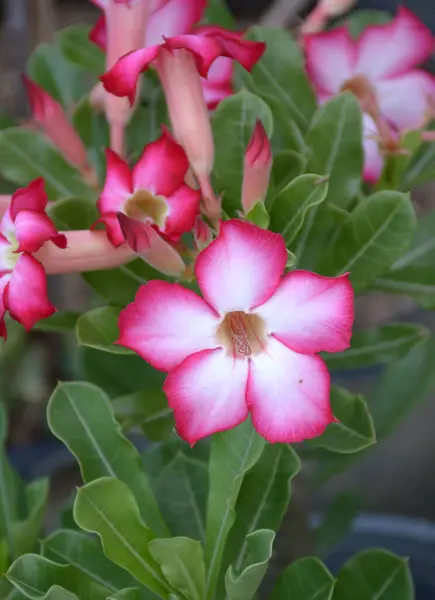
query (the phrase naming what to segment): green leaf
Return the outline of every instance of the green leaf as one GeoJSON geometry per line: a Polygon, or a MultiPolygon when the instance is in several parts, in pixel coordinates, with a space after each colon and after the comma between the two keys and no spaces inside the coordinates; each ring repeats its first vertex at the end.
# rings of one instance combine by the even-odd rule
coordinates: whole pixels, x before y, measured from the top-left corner
{"type": "Polygon", "coordinates": [[[160,509],[172,534],[179,536],[188,536],[204,542],[205,536],[205,529],[206,507],[208,488],[208,479],[207,464],[198,453],[198,445],[192,450],[186,444],[177,440],[173,442],[153,446],[144,453],[143,458],[145,469],[160,509]]]}
{"type": "Polygon", "coordinates": [[[275,537],[275,532],[267,529],[262,529],[249,534],[246,539],[248,554],[244,568],[239,574],[230,566],[225,577],[225,584],[228,600],[250,600],[255,594],[267,570],[269,561],[272,555],[272,548],[275,537]]]}
{"type": "Polygon", "coordinates": [[[432,141],[424,144],[416,151],[403,175],[401,189],[405,191],[409,191],[413,189],[418,185],[433,180],[435,176],[435,145],[432,141]]]}
{"type": "Polygon", "coordinates": [[[248,419],[235,429],[213,435],[211,454],[209,464],[209,493],[208,497],[205,554],[207,570],[206,593],[207,600],[212,597],[216,586],[226,540],[235,518],[234,510],[243,480],[244,475],[254,466],[259,459],[264,449],[265,441],[255,431],[250,420],[248,419]]]}
{"type": "Polygon", "coordinates": [[[374,194],[363,201],[348,217],[331,245],[326,251],[324,257],[320,262],[319,267],[321,273],[334,276],[350,272],[350,280],[357,290],[367,287],[376,277],[387,271],[392,264],[405,252],[412,240],[416,225],[416,219],[413,207],[407,195],[392,191],[383,191],[374,194]]]}
{"type": "Polygon", "coordinates": [[[366,9],[361,10],[356,10],[347,15],[337,23],[337,26],[341,26],[345,25],[349,30],[353,38],[358,38],[369,25],[385,24],[392,20],[391,14],[385,11],[366,9]]]}
{"type": "MultiPolygon", "coordinates": [[[[332,596],[335,582],[329,571],[318,558],[310,557],[299,559],[286,568],[276,582],[269,600],[332,600],[332,596]]],[[[354,599],[352,593],[348,598],[354,599]]]]}
{"type": "Polygon", "coordinates": [[[8,579],[15,587],[32,600],[70,600],[77,598],[81,600],[106,600],[108,590],[104,587],[95,583],[83,573],[71,566],[59,565],[41,556],[33,554],[27,554],[17,559],[11,566],[6,575],[8,579]]]}
{"type": "Polygon", "coordinates": [[[112,595],[108,596],[107,600],[142,600],[141,590],[138,588],[128,588],[112,595]]]}
{"type": "Polygon", "coordinates": [[[205,568],[202,545],[197,541],[184,537],[177,537],[168,539],[158,539],[150,542],[149,547],[150,552],[155,561],[159,564],[163,574],[172,587],[181,593],[188,600],[202,600],[204,592],[205,582],[205,568]]]}
{"type": "Polygon", "coordinates": [[[363,166],[362,123],[361,109],[355,96],[350,93],[344,93],[333,98],[321,106],[315,114],[306,138],[306,142],[309,149],[309,156],[308,169],[312,172],[329,176],[329,181],[327,201],[332,203],[342,208],[347,208],[359,191],[361,183],[361,175],[363,166]]]}
{"type": "Polygon", "coordinates": [[[160,86],[153,89],[151,94],[147,99],[147,104],[144,106],[139,106],[134,113],[126,131],[127,145],[127,152],[137,160],[142,153],[146,145],[156,140],[161,134],[162,128],[162,124],[168,124],[169,120],[163,89],[160,86]]]}
{"type": "Polygon", "coordinates": [[[376,365],[382,363],[389,363],[406,356],[413,347],[427,339],[430,331],[422,325],[410,323],[397,323],[383,326],[369,330],[355,332],[352,337],[351,348],[337,354],[327,354],[323,356],[330,370],[344,370],[376,365]]]}
{"type": "Polygon", "coordinates": [[[264,229],[268,229],[269,225],[270,218],[264,203],[263,201],[258,201],[250,211],[245,217],[245,219],[264,229]]]}
{"type": "Polygon", "coordinates": [[[62,565],[71,565],[97,583],[112,591],[117,591],[124,588],[134,586],[136,582],[127,572],[114,564],[103,554],[100,543],[97,538],[89,536],[78,531],[68,530],[59,530],[41,542],[41,553],[44,557],[62,565]]]}
{"type": "Polygon", "coordinates": [[[38,479],[26,486],[25,494],[26,508],[26,516],[18,521],[12,524],[12,533],[14,542],[13,546],[17,556],[33,550],[42,529],[45,514],[45,510],[48,499],[49,487],[49,483],[48,479],[38,479]]]}
{"type": "Polygon", "coordinates": [[[118,321],[120,310],[114,307],[108,306],[96,308],[80,316],[76,325],[76,331],[77,341],[79,345],[91,347],[96,349],[115,354],[132,354],[131,350],[115,344],[119,337],[118,321]]]}
{"type": "Polygon", "coordinates": [[[84,482],[88,482],[106,475],[118,478],[129,486],[141,509],[142,516],[146,523],[150,523],[158,534],[167,535],[167,529],[162,518],[142,467],[139,455],[136,449],[126,437],[121,433],[119,425],[115,420],[112,407],[106,395],[94,385],[71,381],[70,383],[59,383],[52,395],[48,404],[47,415],[49,426],[54,435],[65,444],[78,460],[84,482]]]}
{"type": "Polygon", "coordinates": [[[62,29],[57,35],[57,39],[61,50],[65,57],[72,63],[98,77],[105,72],[105,56],[103,51],[95,44],[89,40],[90,27],[83,25],[75,25],[62,29]]]}
{"type": "Polygon", "coordinates": [[[214,25],[218,25],[227,29],[233,30],[236,29],[236,22],[232,14],[228,8],[225,0],[208,0],[206,10],[205,9],[204,21],[209,24],[214,25]]]}
{"type": "Polygon", "coordinates": [[[85,230],[90,228],[100,216],[93,201],[72,197],[59,200],[48,208],[47,213],[53,221],[58,230],[85,230]]]}
{"type": "Polygon", "coordinates": [[[16,124],[14,120],[12,117],[2,112],[0,112],[0,130],[10,128],[10,127],[14,127],[16,124]]]}
{"type": "MultiPolygon", "coordinates": [[[[303,155],[293,150],[284,150],[274,154],[272,170],[272,180],[274,183],[276,195],[277,194],[299,175],[304,173],[306,166],[306,160],[303,155]]],[[[269,201],[267,201],[265,205],[269,206],[269,201]]],[[[272,196],[271,201],[274,200],[272,196]]]]}
{"type": "Polygon", "coordinates": [[[133,393],[116,398],[112,401],[112,405],[115,411],[116,418],[121,424],[124,431],[139,426],[147,438],[152,441],[162,441],[167,439],[172,436],[174,425],[173,411],[169,408],[166,396],[160,387],[155,387],[133,393]]]}
{"type": "Polygon", "coordinates": [[[124,307],[134,300],[137,290],[144,281],[139,281],[129,272],[125,270],[125,266],[119,268],[93,271],[82,273],[82,277],[98,294],[111,304],[124,307]]]}
{"type": "Polygon", "coordinates": [[[365,401],[363,397],[352,394],[346,389],[333,386],[331,390],[331,399],[332,411],[338,422],[334,422],[328,425],[327,429],[322,435],[307,442],[308,446],[321,447],[331,451],[345,454],[358,452],[372,445],[376,442],[376,436],[373,422],[365,401]]]}
{"type": "Polygon", "coordinates": [[[435,211],[431,211],[418,220],[417,227],[413,241],[411,245],[405,253],[396,261],[392,267],[391,271],[398,271],[404,268],[413,266],[418,267],[433,265],[435,258],[435,238],[434,234],[435,228],[435,211]]]}
{"type": "Polygon", "coordinates": [[[354,519],[361,508],[361,498],[359,492],[350,492],[340,494],[330,503],[320,524],[313,531],[316,553],[321,556],[326,556],[349,532],[354,519]]]}
{"type": "Polygon", "coordinates": [[[271,111],[267,104],[259,97],[247,91],[242,91],[227,98],[221,102],[215,111],[212,118],[212,125],[215,148],[214,174],[216,181],[217,191],[225,193],[224,204],[229,213],[241,208],[240,198],[243,175],[244,155],[255,126],[256,119],[260,119],[268,135],[272,135],[273,127],[273,120],[271,111]]]}
{"type": "Polygon", "coordinates": [[[246,38],[255,41],[266,41],[266,50],[260,61],[256,64],[251,73],[255,88],[260,94],[265,94],[278,100],[285,108],[287,115],[287,120],[294,120],[302,131],[306,130],[316,108],[315,97],[304,68],[304,60],[298,44],[288,31],[283,29],[254,26],[248,31],[246,38]]]}
{"type": "Polygon", "coordinates": [[[78,490],[74,508],[74,517],[78,525],[86,531],[98,534],[101,539],[105,554],[112,561],[129,572],[138,580],[163,598],[168,598],[170,589],[164,580],[157,563],[153,560],[148,547],[149,543],[155,538],[153,531],[147,527],[140,518],[139,509],[134,496],[126,484],[115,478],[103,477],[86,485],[78,490]]]}
{"type": "Polygon", "coordinates": [[[66,312],[58,312],[53,315],[52,316],[42,320],[35,324],[34,329],[42,331],[51,332],[68,332],[74,330],[77,320],[81,314],[74,312],[68,311],[66,312]]]}
{"type": "Polygon", "coordinates": [[[401,558],[385,550],[374,549],[362,551],[348,561],[339,573],[333,596],[333,600],[372,600],[414,600],[413,583],[406,559],[401,558]]]}
{"type": "Polygon", "coordinates": [[[87,199],[95,200],[95,192],[88,187],[79,174],[57,151],[43,136],[38,133],[19,128],[11,128],[0,132],[0,171],[4,177],[20,186],[25,186],[38,177],[44,177],[47,193],[50,200],[55,200],[66,197],[75,196],[87,199]]]}
{"type": "Polygon", "coordinates": [[[314,207],[323,202],[327,194],[328,186],[327,180],[317,175],[311,174],[305,174],[297,177],[286,186],[274,199],[270,210],[271,218],[271,230],[282,234],[285,240],[286,245],[290,245],[303,225],[304,220],[308,212],[314,207]]]}

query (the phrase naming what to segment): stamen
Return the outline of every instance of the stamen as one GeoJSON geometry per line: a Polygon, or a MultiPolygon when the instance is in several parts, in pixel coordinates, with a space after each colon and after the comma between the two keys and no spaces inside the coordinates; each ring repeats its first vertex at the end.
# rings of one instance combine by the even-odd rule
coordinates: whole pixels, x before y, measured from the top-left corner
{"type": "Polygon", "coordinates": [[[265,324],[261,318],[253,314],[247,314],[241,311],[234,311],[226,315],[219,327],[217,332],[217,336],[220,342],[226,348],[227,352],[236,358],[247,358],[264,350],[267,340],[265,324]]]}
{"type": "Polygon", "coordinates": [[[124,206],[124,211],[128,216],[155,224],[162,229],[164,226],[168,211],[168,207],[165,199],[161,196],[155,196],[150,192],[146,190],[137,190],[126,202],[124,206]]]}

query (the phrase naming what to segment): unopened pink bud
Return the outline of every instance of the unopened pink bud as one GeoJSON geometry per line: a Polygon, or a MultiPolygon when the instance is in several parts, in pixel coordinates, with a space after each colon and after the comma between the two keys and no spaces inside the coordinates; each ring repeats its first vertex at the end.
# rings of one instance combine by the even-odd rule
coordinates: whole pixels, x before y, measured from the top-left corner
{"type": "Polygon", "coordinates": [[[242,205],[245,214],[248,214],[257,202],[262,202],[265,200],[268,188],[273,158],[269,139],[261,121],[257,119],[256,124],[245,154],[244,165],[244,174],[242,188],[242,205]]]}
{"type": "Polygon", "coordinates": [[[82,169],[86,169],[87,165],[87,158],[85,146],[78,134],[68,119],[61,105],[36,83],[25,76],[23,79],[25,84],[34,119],[39,125],[46,135],[61,152],[69,162],[82,169]]]}
{"type": "Polygon", "coordinates": [[[197,247],[200,250],[202,250],[209,245],[213,239],[212,229],[206,224],[200,216],[197,216],[195,221],[194,230],[194,236],[197,247]]]}

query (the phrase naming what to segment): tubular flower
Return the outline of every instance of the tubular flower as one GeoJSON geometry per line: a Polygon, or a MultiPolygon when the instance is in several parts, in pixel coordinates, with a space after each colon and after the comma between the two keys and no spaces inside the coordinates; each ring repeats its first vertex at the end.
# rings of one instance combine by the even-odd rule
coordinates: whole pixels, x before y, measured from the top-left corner
{"type": "Polygon", "coordinates": [[[266,132],[260,120],[257,119],[255,127],[247,148],[244,159],[244,170],[242,190],[242,206],[246,215],[254,207],[257,202],[263,202],[267,193],[272,165],[272,154],[270,142],[266,132]]]}
{"type": "Polygon", "coordinates": [[[435,46],[435,37],[407,8],[400,7],[395,18],[389,24],[368,26],[358,40],[354,40],[345,26],[325,32],[304,36],[304,45],[306,56],[306,68],[320,100],[324,100],[342,91],[350,91],[357,97],[366,116],[364,120],[365,137],[364,146],[366,160],[364,177],[375,182],[382,171],[383,161],[379,147],[387,150],[393,146],[398,133],[422,127],[427,119],[431,98],[435,92],[435,77],[424,70],[415,68],[433,53],[435,46]],[[372,141],[374,131],[380,142],[379,146],[372,141]]]}
{"type": "Polygon", "coordinates": [[[46,274],[40,262],[32,256],[49,240],[60,248],[66,248],[66,237],[58,232],[45,212],[47,201],[43,179],[37,179],[24,188],[19,190],[12,195],[10,204],[3,216],[0,225],[0,336],[6,337],[4,317],[7,310],[11,317],[20,323],[29,331],[38,320],[51,316],[55,311],[47,296],[46,274]]]}
{"type": "Polygon", "coordinates": [[[330,378],[323,360],[315,354],[321,351],[340,352],[349,346],[354,315],[354,294],[347,276],[328,278],[304,271],[293,271],[283,276],[287,258],[285,243],[281,236],[240,220],[222,222],[220,234],[198,257],[195,266],[195,274],[204,299],[179,285],[154,280],[140,288],[134,302],[121,313],[119,321],[120,337],[118,343],[133,350],[157,369],[169,372],[164,387],[170,406],[174,411],[178,434],[192,444],[210,434],[237,426],[251,413],[254,426],[261,435],[271,442],[293,443],[320,435],[334,419],[329,402],[330,378]]]}
{"type": "Polygon", "coordinates": [[[323,30],[330,19],[339,17],[350,9],[356,2],[356,0],[319,0],[316,6],[308,16],[301,28],[302,33],[312,33],[323,30]]]}
{"type": "Polygon", "coordinates": [[[183,263],[176,252],[165,240],[177,242],[182,234],[193,229],[196,217],[199,213],[200,192],[189,187],[184,182],[188,167],[188,161],[183,149],[171,136],[165,129],[160,138],[147,146],[131,172],[126,162],[111,150],[107,150],[107,172],[105,184],[97,205],[101,215],[100,222],[105,223],[108,237],[114,246],[119,246],[126,241],[135,251],[139,253],[149,262],[158,268],[153,259],[157,255],[176,258],[173,254],[177,256],[181,271],[183,263]]]}
{"type": "Polygon", "coordinates": [[[89,169],[87,161],[87,156],[85,147],[80,137],[68,119],[61,105],[55,100],[43,89],[29,78],[24,75],[23,79],[34,119],[42,129],[45,134],[61,152],[67,160],[80,169],[85,171],[89,169]]]}

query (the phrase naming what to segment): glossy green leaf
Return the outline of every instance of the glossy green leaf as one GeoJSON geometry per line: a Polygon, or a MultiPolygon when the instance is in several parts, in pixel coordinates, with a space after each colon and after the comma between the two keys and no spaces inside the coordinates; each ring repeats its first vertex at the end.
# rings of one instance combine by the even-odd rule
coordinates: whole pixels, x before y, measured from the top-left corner
{"type": "Polygon", "coordinates": [[[260,119],[268,135],[272,135],[273,127],[273,120],[271,111],[267,104],[257,96],[247,91],[243,91],[229,97],[221,102],[212,117],[212,125],[215,147],[214,175],[218,192],[224,192],[224,205],[227,211],[232,212],[241,208],[241,191],[243,175],[244,155],[255,126],[256,119],[260,119]]]}
{"type": "Polygon", "coordinates": [[[205,582],[205,566],[202,545],[197,541],[184,537],[176,537],[165,539],[158,539],[150,542],[149,547],[150,552],[155,561],[159,564],[163,574],[172,587],[178,591],[188,600],[202,600],[204,592],[205,582]]]}
{"type": "Polygon", "coordinates": [[[327,201],[332,203],[342,208],[347,208],[352,201],[357,195],[360,189],[363,164],[362,121],[361,109],[355,96],[349,93],[345,93],[337,96],[325,103],[319,108],[314,117],[306,137],[306,142],[309,149],[309,156],[308,169],[313,172],[329,176],[329,183],[327,201]]]}
{"type": "Polygon", "coordinates": [[[212,446],[209,464],[209,491],[207,509],[205,555],[207,571],[206,592],[207,600],[213,596],[218,577],[226,540],[235,518],[234,511],[244,476],[258,461],[264,449],[265,442],[253,428],[251,421],[248,419],[235,429],[215,434],[212,441],[212,446]]]}
{"type": "Polygon", "coordinates": [[[107,588],[95,583],[89,577],[72,566],[59,565],[41,556],[34,554],[27,554],[17,559],[11,566],[6,575],[16,588],[32,600],[70,600],[78,598],[80,600],[105,600],[108,592],[107,588]]]}
{"type": "Polygon", "coordinates": [[[335,370],[351,369],[392,362],[403,357],[416,345],[426,340],[429,335],[429,330],[422,325],[411,323],[396,323],[382,326],[374,329],[355,332],[352,337],[351,348],[340,353],[334,354],[327,354],[323,357],[330,369],[335,370]]]}
{"type": "Polygon", "coordinates": [[[132,351],[114,343],[119,339],[119,335],[118,321],[120,312],[118,308],[107,306],[96,308],[80,316],[76,325],[76,331],[77,341],[79,345],[91,347],[99,350],[116,354],[131,354],[132,351]]]}
{"type": "Polygon", "coordinates": [[[88,199],[95,200],[95,192],[88,187],[79,174],[57,151],[41,134],[20,128],[11,128],[0,132],[0,172],[4,177],[20,186],[25,186],[37,177],[44,177],[47,193],[50,200],[56,200],[62,198],[74,196],[88,199]]]}
{"type": "Polygon", "coordinates": [[[119,426],[114,417],[113,409],[107,396],[97,387],[87,383],[71,382],[58,384],[49,401],[47,412],[48,422],[51,430],[72,452],[79,462],[83,479],[86,483],[104,476],[117,477],[129,486],[141,509],[141,514],[146,523],[152,524],[154,530],[161,535],[167,534],[167,529],[162,518],[142,467],[138,452],[131,442],[122,434],[119,426]]]}
{"type": "Polygon", "coordinates": [[[350,280],[357,290],[366,287],[377,277],[388,270],[391,265],[403,254],[412,241],[416,225],[416,219],[413,207],[407,195],[392,191],[385,191],[376,193],[365,199],[349,216],[344,223],[333,242],[325,253],[319,264],[319,271],[324,274],[334,276],[350,272],[350,280]]]}
{"type": "Polygon", "coordinates": [[[315,528],[313,532],[316,554],[326,557],[349,532],[353,522],[358,513],[361,508],[361,498],[359,492],[343,493],[334,498],[328,507],[319,525],[315,528]]]}
{"type": "Polygon", "coordinates": [[[247,559],[242,571],[239,573],[230,565],[225,577],[225,584],[228,600],[250,600],[255,594],[267,570],[269,561],[271,559],[273,542],[275,537],[275,532],[267,529],[262,529],[249,534],[246,539],[246,543],[248,550],[247,559]]]}
{"type": "Polygon", "coordinates": [[[373,422],[365,401],[363,397],[352,394],[346,389],[333,386],[331,389],[331,405],[334,416],[338,421],[330,424],[322,435],[307,442],[310,445],[325,448],[331,451],[345,454],[358,452],[372,445],[376,442],[376,436],[373,422]]]}
{"type": "Polygon", "coordinates": [[[98,534],[101,539],[105,554],[113,562],[126,570],[138,580],[163,598],[168,598],[170,590],[162,575],[158,565],[153,559],[148,548],[149,544],[155,537],[153,531],[147,527],[140,518],[139,509],[134,496],[126,484],[115,478],[103,477],[86,485],[78,490],[74,508],[74,517],[79,526],[86,531],[98,534]]]}
{"type": "Polygon", "coordinates": [[[128,587],[132,587],[138,582],[124,570],[112,563],[104,554],[97,538],[72,530],[59,530],[41,542],[41,552],[44,557],[62,565],[71,565],[97,583],[112,591],[117,591],[128,587]]]}
{"type": "Polygon", "coordinates": [[[43,319],[36,324],[33,328],[41,331],[52,332],[66,332],[73,331],[80,314],[72,311],[68,311],[66,312],[58,312],[50,317],[43,319]]]}
{"type": "Polygon", "coordinates": [[[270,226],[271,230],[282,234],[287,245],[291,244],[302,226],[307,213],[314,207],[323,202],[327,194],[328,184],[326,179],[314,174],[305,174],[297,177],[286,186],[274,199],[270,208],[271,220],[270,226]]]}
{"type": "Polygon", "coordinates": [[[174,421],[172,409],[169,408],[167,399],[161,387],[155,387],[116,398],[112,401],[112,405],[115,411],[116,418],[121,424],[124,431],[139,426],[147,438],[152,441],[163,441],[173,436],[174,421]]]}
{"type": "MultiPolygon", "coordinates": [[[[334,588],[334,579],[328,570],[318,558],[310,557],[298,559],[284,570],[276,582],[269,600],[332,600],[332,596],[334,588]]],[[[354,597],[351,594],[347,600],[354,597]]]]}
{"type": "Polygon", "coordinates": [[[145,452],[143,456],[144,466],[153,491],[158,501],[159,507],[172,534],[179,536],[187,536],[201,541],[205,540],[205,529],[206,507],[208,488],[208,479],[207,464],[199,453],[198,445],[191,449],[183,442],[177,440],[173,442],[153,446],[145,452]]]}
{"type": "Polygon", "coordinates": [[[406,559],[401,558],[385,550],[374,549],[363,551],[351,558],[339,572],[333,596],[333,600],[372,600],[414,600],[413,583],[406,559]]]}
{"type": "Polygon", "coordinates": [[[60,200],[49,207],[47,212],[58,230],[85,230],[90,228],[100,216],[96,208],[95,202],[78,198],[71,197],[60,200]]]}
{"type": "MultiPolygon", "coordinates": [[[[306,166],[306,158],[301,154],[293,150],[284,150],[274,154],[272,170],[272,179],[274,183],[276,195],[277,194],[299,175],[304,173],[306,166]]],[[[269,206],[274,197],[273,197],[265,203],[269,206]]]]}
{"type": "Polygon", "coordinates": [[[90,27],[83,25],[74,25],[61,30],[57,35],[60,48],[65,57],[74,64],[97,76],[102,75],[105,71],[105,56],[100,48],[89,40],[90,27]]]}

